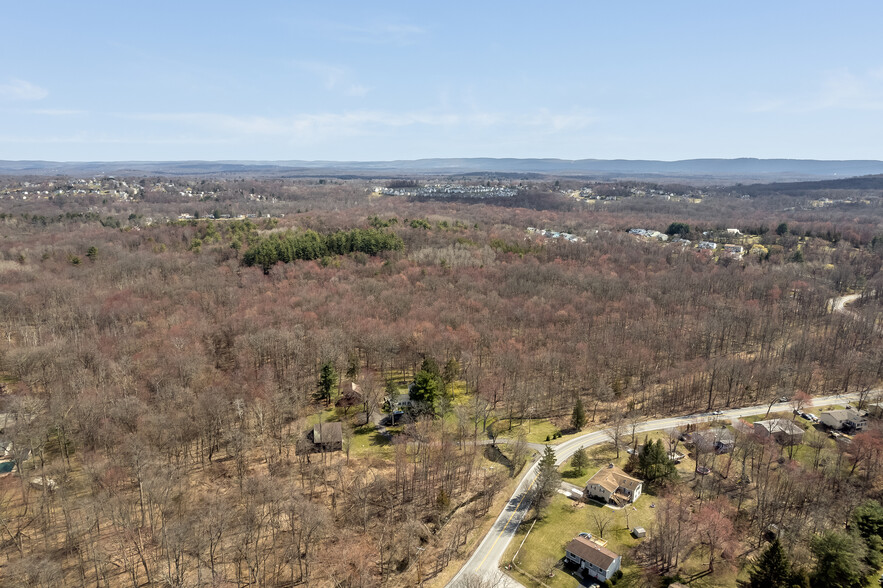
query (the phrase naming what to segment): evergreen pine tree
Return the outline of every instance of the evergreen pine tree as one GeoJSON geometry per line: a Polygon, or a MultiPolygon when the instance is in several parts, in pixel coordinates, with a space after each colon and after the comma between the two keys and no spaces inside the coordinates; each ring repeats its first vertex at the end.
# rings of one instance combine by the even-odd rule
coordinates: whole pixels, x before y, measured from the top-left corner
{"type": "Polygon", "coordinates": [[[640,473],[645,480],[650,483],[659,480],[664,480],[672,478],[676,475],[676,470],[674,462],[670,459],[664,446],[661,440],[657,440],[656,442],[648,441],[643,445],[638,461],[640,473]]]}
{"type": "Polygon", "coordinates": [[[560,476],[557,468],[555,452],[551,447],[547,445],[538,465],[538,474],[535,485],[534,507],[538,517],[560,485],[560,476]]]}
{"type": "Polygon", "coordinates": [[[414,383],[410,390],[410,398],[417,406],[419,410],[424,411],[430,414],[434,414],[436,398],[439,393],[440,386],[438,377],[426,370],[422,370],[416,373],[414,383]]]}
{"type": "Polygon", "coordinates": [[[325,362],[320,369],[320,375],[318,383],[318,391],[317,396],[327,404],[330,402],[332,389],[337,385],[337,374],[332,362],[325,362]]]}
{"type": "Polygon", "coordinates": [[[775,539],[754,564],[749,577],[749,588],[789,588],[791,584],[791,576],[790,563],[778,539],[775,539]]]}
{"type": "Polygon", "coordinates": [[[586,423],[586,416],[583,404],[580,397],[577,397],[573,410],[571,422],[573,428],[577,431],[582,430],[586,423]]]}
{"type": "Polygon", "coordinates": [[[584,449],[582,447],[576,451],[572,457],[570,464],[572,468],[576,470],[579,475],[582,475],[585,469],[589,463],[589,459],[584,449]]]}
{"type": "Polygon", "coordinates": [[[813,588],[859,588],[865,584],[864,579],[868,571],[864,562],[867,549],[860,536],[845,532],[830,530],[814,537],[811,541],[810,547],[816,562],[810,578],[813,588]]]}

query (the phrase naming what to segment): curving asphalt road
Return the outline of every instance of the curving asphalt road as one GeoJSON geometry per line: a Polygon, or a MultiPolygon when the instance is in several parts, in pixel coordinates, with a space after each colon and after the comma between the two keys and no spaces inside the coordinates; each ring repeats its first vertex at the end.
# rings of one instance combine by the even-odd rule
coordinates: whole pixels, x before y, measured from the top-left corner
{"type": "MultiPolygon", "coordinates": [[[[476,585],[475,578],[483,579],[488,586],[516,588],[523,586],[500,570],[501,559],[531,504],[531,489],[537,476],[538,459],[527,470],[505,508],[471,557],[448,584],[448,588],[459,588],[476,585]]],[[[659,419],[642,423],[636,427],[636,432],[648,432],[724,418],[733,419],[767,413],[771,408],[768,404],[723,411],[720,415],[706,413],[659,419]]],[[[577,437],[553,447],[559,466],[581,447],[588,447],[613,440],[608,430],[601,430],[577,437]]],[[[813,398],[813,403],[818,406],[856,400],[858,393],[813,398]]],[[[788,408],[788,402],[779,402],[772,405],[772,410],[780,411],[788,408]]]]}

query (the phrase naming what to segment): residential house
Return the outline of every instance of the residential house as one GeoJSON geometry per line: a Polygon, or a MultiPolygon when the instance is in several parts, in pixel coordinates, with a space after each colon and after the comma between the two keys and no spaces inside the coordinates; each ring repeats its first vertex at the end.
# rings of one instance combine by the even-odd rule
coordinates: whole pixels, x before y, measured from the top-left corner
{"type": "Polygon", "coordinates": [[[779,418],[755,422],[753,429],[755,434],[762,438],[766,438],[773,437],[777,443],[787,446],[801,444],[803,439],[804,431],[802,428],[790,420],[779,418]]]}
{"type": "Polygon", "coordinates": [[[588,536],[579,535],[572,540],[565,546],[565,560],[577,566],[580,572],[603,582],[609,579],[621,568],[621,557],[612,551],[593,542],[588,536]]]}
{"type": "Polygon", "coordinates": [[[730,244],[726,244],[723,246],[725,253],[735,256],[741,256],[744,254],[744,250],[743,246],[739,245],[730,244]]]}
{"type": "Polygon", "coordinates": [[[315,451],[322,452],[338,451],[342,450],[342,428],[340,422],[317,423],[314,427],[311,435],[311,439],[315,451]]]}
{"type": "Polygon", "coordinates": [[[704,250],[716,250],[717,248],[717,244],[713,242],[707,241],[700,241],[698,244],[698,248],[704,250]]]}
{"type": "Polygon", "coordinates": [[[347,408],[359,405],[364,402],[364,398],[360,386],[354,382],[346,382],[342,387],[340,396],[334,406],[347,408]]]}
{"type": "Polygon", "coordinates": [[[697,431],[692,433],[691,438],[692,443],[701,451],[713,451],[719,454],[729,453],[733,451],[735,444],[735,436],[732,430],[722,427],[708,429],[703,431],[697,431]]]}
{"type": "MultiPolygon", "coordinates": [[[[400,411],[414,407],[414,403],[411,399],[409,394],[400,394],[386,399],[388,403],[391,411],[400,411]]],[[[413,383],[409,388],[413,386],[413,383]]]]}
{"type": "Polygon", "coordinates": [[[663,241],[668,241],[668,235],[654,230],[638,228],[633,228],[628,231],[628,233],[636,235],[650,238],[654,238],[663,241]]]}
{"type": "Polygon", "coordinates": [[[586,482],[585,492],[586,498],[593,498],[620,506],[635,502],[641,494],[642,488],[642,481],[627,474],[619,468],[611,464],[600,470],[586,482]]]}
{"type": "Polygon", "coordinates": [[[865,429],[867,425],[867,418],[858,411],[852,408],[848,409],[825,411],[821,412],[820,419],[822,424],[832,429],[838,430],[857,431],[861,431],[865,429]]]}

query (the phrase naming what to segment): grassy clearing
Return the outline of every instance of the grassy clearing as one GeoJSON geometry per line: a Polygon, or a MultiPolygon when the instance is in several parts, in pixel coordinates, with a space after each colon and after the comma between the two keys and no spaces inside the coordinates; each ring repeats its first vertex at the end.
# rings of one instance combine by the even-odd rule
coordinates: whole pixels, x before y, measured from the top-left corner
{"type": "Polygon", "coordinates": [[[769,413],[769,415],[758,415],[743,417],[740,419],[748,423],[752,423],[765,420],[777,419],[781,418],[784,419],[790,419],[794,416],[792,410],[788,409],[787,411],[774,411],[769,413]]]}
{"type": "MultiPolygon", "coordinates": [[[[617,459],[614,446],[610,443],[606,443],[585,449],[590,461],[589,465],[581,475],[570,466],[569,460],[559,468],[563,480],[578,486],[582,486],[600,469],[612,462],[619,467],[624,468],[630,456],[624,448],[617,459]]],[[[695,474],[696,463],[683,443],[679,443],[677,450],[686,456],[676,468],[680,479],[691,479],[695,474]]],[[[659,438],[665,443],[669,442],[666,433],[661,431],[638,434],[638,445],[642,444],[647,440],[654,442],[659,438]]]]}
{"type": "Polygon", "coordinates": [[[311,428],[320,422],[336,422],[341,421],[341,417],[333,403],[320,411],[309,416],[306,420],[306,424],[311,428]]]}
{"type": "MultiPolygon", "coordinates": [[[[581,585],[561,563],[564,556],[564,546],[580,532],[588,532],[599,538],[600,534],[596,517],[610,519],[602,538],[608,542],[607,548],[622,556],[622,569],[624,576],[617,584],[617,588],[635,588],[645,585],[641,569],[631,557],[631,552],[638,544],[647,539],[636,539],[630,534],[633,527],[643,527],[652,533],[656,510],[650,506],[661,502],[654,497],[645,496],[626,509],[615,510],[592,504],[580,505],[558,494],[552,501],[543,519],[537,522],[528,535],[531,523],[522,524],[503,558],[502,563],[509,563],[517,551],[517,564],[524,571],[554,588],[573,588],[581,585]],[[550,569],[554,575],[549,577],[550,569]]],[[[690,587],[705,588],[735,586],[738,572],[719,564],[716,574],[698,578],[690,583],[690,587]]],[[[706,567],[705,555],[701,549],[695,551],[681,566],[683,576],[702,573],[706,567]]],[[[513,569],[510,573],[525,586],[540,586],[533,579],[513,569]]]]}
{"type": "MultiPolygon", "coordinates": [[[[527,441],[533,443],[544,443],[548,436],[552,444],[551,436],[558,432],[558,428],[547,419],[527,419],[523,420],[505,419],[499,419],[493,424],[500,429],[500,438],[516,438],[519,434],[523,433],[527,441]]],[[[559,443],[561,439],[556,439],[554,443],[559,443]]]]}
{"type": "Polygon", "coordinates": [[[613,463],[622,468],[627,461],[628,455],[624,450],[620,452],[620,458],[616,459],[616,451],[612,444],[605,443],[596,446],[585,448],[586,453],[589,458],[589,464],[585,470],[581,474],[572,468],[569,461],[559,467],[563,480],[572,484],[579,486],[583,486],[600,468],[604,467],[609,463],[613,463]]]}
{"type": "MultiPolygon", "coordinates": [[[[350,451],[351,456],[358,457],[376,456],[385,459],[393,459],[393,450],[391,441],[386,437],[380,434],[372,424],[369,424],[355,427],[352,432],[350,451]]],[[[400,427],[387,428],[391,433],[396,434],[402,432],[400,427]]]]}
{"type": "MultiPolygon", "coordinates": [[[[651,501],[639,499],[633,507],[629,507],[627,526],[625,509],[617,510],[589,504],[576,503],[560,494],[552,500],[542,520],[538,520],[518,553],[517,564],[525,571],[553,587],[567,588],[579,586],[579,582],[564,569],[555,569],[553,577],[548,577],[549,570],[564,558],[564,546],[580,532],[588,532],[599,537],[598,527],[594,520],[595,516],[611,519],[602,537],[609,542],[607,547],[623,556],[623,571],[625,576],[617,586],[634,586],[641,570],[628,557],[628,551],[640,541],[631,536],[630,527],[641,526],[648,527],[654,518],[654,510],[649,507],[651,501]]],[[[523,523],[503,558],[503,562],[510,562],[532,525],[523,523]]],[[[527,586],[536,586],[536,582],[522,574],[514,573],[518,580],[527,586]]]]}
{"type": "Polygon", "coordinates": [[[459,381],[459,380],[451,383],[448,387],[447,392],[450,394],[453,406],[458,406],[467,405],[473,396],[467,393],[467,389],[465,381],[459,381]]]}

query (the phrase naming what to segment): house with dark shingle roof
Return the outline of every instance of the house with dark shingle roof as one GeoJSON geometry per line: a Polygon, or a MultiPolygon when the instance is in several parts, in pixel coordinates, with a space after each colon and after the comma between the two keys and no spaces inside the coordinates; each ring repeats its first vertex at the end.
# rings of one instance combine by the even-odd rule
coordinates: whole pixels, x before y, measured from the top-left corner
{"type": "Polygon", "coordinates": [[[342,428],[340,422],[327,422],[316,424],[313,428],[311,439],[315,451],[322,452],[338,451],[342,450],[342,428]]]}
{"type": "Polygon", "coordinates": [[[730,430],[724,427],[718,427],[692,433],[691,438],[692,443],[698,447],[701,451],[713,451],[719,454],[728,453],[732,452],[735,446],[735,434],[730,430]]]}
{"type": "Polygon", "coordinates": [[[565,560],[578,567],[579,571],[601,581],[609,580],[621,567],[621,557],[610,550],[595,543],[588,537],[581,535],[572,540],[565,546],[565,560]]]}
{"type": "Polygon", "coordinates": [[[762,438],[767,438],[771,437],[775,439],[777,443],[787,446],[801,444],[803,440],[804,430],[790,420],[779,418],[755,422],[753,426],[754,433],[762,438]]]}

